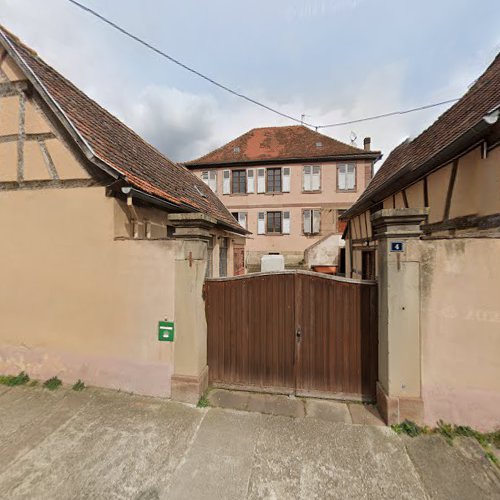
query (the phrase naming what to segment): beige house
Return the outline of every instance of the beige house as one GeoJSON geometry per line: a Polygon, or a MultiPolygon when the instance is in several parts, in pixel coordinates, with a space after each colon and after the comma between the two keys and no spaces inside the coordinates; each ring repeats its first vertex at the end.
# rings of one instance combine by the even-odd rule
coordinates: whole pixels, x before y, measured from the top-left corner
{"type": "Polygon", "coordinates": [[[22,370],[42,380],[56,375],[67,383],[82,379],[85,383],[141,393],[196,401],[206,386],[206,329],[202,291],[205,274],[233,274],[233,247],[245,245],[244,232],[214,193],[185,168],[172,162],[75,87],[5,29],[0,27],[0,278],[0,373],[17,373],[22,370]],[[174,321],[174,342],[164,342],[160,321],[174,321]]]}
{"type": "Polygon", "coordinates": [[[207,184],[220,199],[243,227],[253,233],[246,245],[246,266],[249,271],[260,271],[260,260],[263,255],[274,253],[284,255],[286,267],[310,267],[316,265],[335,266],[341,264],[338,258],[343,226],[338,217],[355,202],[372,177],[373,164],[380,156],[379,152],[370,150],[370,140],[365,138],[364,149],[359,149],[313,131],[304,126],[286,126],[254,129],[199,159],[188,162],[186,166],[207,184]]]}
{"type": "Polygon", "coordinates": [[[417,138],[403,143],[392,152],[356,204],[343,215],[349,223],[346,233],[347,276],[355,278],[377,277],[379,285],[379,377],[377,398],[383,413],[390,423],[406,418],[434,425],[438,419],[485,429],[500,427],[500,81],[500,54],[492,64],[460,100],[417,138]]]}

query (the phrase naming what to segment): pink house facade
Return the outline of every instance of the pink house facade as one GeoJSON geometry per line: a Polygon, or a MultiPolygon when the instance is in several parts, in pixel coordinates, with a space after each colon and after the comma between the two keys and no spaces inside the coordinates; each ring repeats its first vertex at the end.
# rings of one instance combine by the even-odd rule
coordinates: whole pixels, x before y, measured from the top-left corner
{"type": "Polygon", "coordinates": [[[284,255],[286,268],[310,268],[314,266],[337,266],[340,272],[343,265],[342,241],[341,236],[345,226],[339,219],[340,215],[352,205],[363,191],[373,175],[373,164],[380,156],[380,152],[370,151],[370,140],[365,138],[365,150],[343,143],[302,126],[291,126],[254,129],[203,157],[187,163],[187,167],[203,180],[218,196],[241,225],[251,233],[246,244],[245,266],[250,272],[259,271],[262,256],[269,254],[284,255]]]}

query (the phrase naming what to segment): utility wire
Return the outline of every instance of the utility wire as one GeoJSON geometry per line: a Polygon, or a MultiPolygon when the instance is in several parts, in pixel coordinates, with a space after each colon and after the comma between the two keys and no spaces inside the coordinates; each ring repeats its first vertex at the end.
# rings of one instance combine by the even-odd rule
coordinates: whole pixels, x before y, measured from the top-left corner
{"type": "Polygon", "coordinates": [[[240,98],[283,117],[308,126],[313,127],[315,126],[313,125],[273,108],[254,99],[238,92],[220,83],[183,63],[147,42],[126,30],[97,12],[75,0],[66,0],[79,8],[96,17],[128,37],[132,39],[179,66],[220,88],[240,98]]]}
{"type": "Polygon", "coordinates": [[[326,125],[320,125],[315,128],[317,129],[335,127],[339,126],[346,125],[379,119],[397,115],[401,115],[431,108],[447,104],[458,101],[459,97],[454,99],[452,99],[431,104],[426,105],[414,108],[400,111],[396,111],[364,118],[342,122],[335,123],[326,125]]]}
{"type": "Polygon", "coordinates": [[[328,128],[370,121],[397,115],[402,115],[443,105],[458,101],[458,98],[400,111],[396,111],[359,119],[323,125],[314,125],[282,112],[244,94],[240,93],[213,79],[205,75],[180,61],[123,28],[94,10],[86,6],[75,0],[66,0],[86,12],[97,18],[128,37],[177,65],[229,93],[280,116],[309,127],[317,129],[328,128]]]}

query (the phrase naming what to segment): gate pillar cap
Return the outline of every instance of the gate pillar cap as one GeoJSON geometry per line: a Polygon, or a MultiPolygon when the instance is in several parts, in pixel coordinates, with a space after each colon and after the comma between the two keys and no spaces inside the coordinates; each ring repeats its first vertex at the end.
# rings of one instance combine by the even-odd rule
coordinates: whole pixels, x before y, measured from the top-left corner
{"type": "Polygon", "coordinates": [[[422,233],[420,225],[428,220],[429,208],[401,208],[399,209],[383,209],[374,213],[371,217],[372,225],[375,239],[391,238],[396,237],[404,238],[417,237],[422,233]]]}

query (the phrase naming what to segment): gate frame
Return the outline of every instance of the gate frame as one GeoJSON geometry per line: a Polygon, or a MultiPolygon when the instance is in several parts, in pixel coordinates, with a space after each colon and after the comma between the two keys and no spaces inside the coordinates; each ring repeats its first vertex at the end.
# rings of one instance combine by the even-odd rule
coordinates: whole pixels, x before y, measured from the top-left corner
{"type": "MultiPolygon", "coordinates": [[[[234,384],[230,384],[211,380],[209,370],[209,387],[223,388],[227,389],[277,394],[296,395],[300,397],[312,397],[326,399],[330,399],[351,401],[372,402],[376,401],[376,391],[373,392],[373,397],[360,396],[346,393],[338,393],[319,391],[314,390],[310,391],[305,391],[297,388],[297,382],[300,360],[300,356],[297,349],[298,343],[295,339],[296,332],[294,332],[294,361],[293,372],[294,388],[275,387],[277,386],[269,387],[263,386],[258,388],[254,385],[234,384]]],[[[375,313],[375,320],[373,326],[377,340],[377,348],[375,351],[376,360],[375,367],[375,380],[378,380],[378,323],[377,319],[378,309],[378,284],[377,280],[361,280],[337,276],[328,275],[311,271],[301,270],[283,270],[285,271],[262,272],[230,277],[206,278],[203,290],[203,296],[206,303],[206,284],[212,282],[229,282],[239,280],[245,280],[267,276],[286,275],[305,275],[332,281],[352,284],[373,286],[377,287],[374,304],[372,306],[371,314],[375,313]]],[[[297,293],[297,286],[295,283],[294,296],[294,319],[295,329],[297,326],[297,316],[301,302],[301,296],[297,293]]],[[[208,331],[207,333],[207,355],[208,353],[208,331]]]]}

